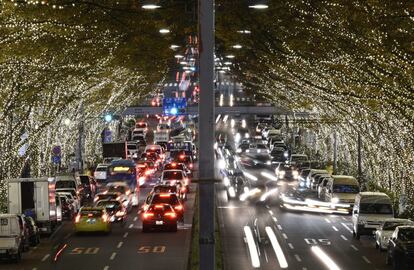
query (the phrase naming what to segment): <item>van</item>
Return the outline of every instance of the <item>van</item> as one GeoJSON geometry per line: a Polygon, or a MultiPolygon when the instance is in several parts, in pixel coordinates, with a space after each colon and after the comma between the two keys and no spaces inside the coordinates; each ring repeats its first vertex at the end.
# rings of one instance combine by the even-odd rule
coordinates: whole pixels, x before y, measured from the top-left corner
{"type": "Polygon", "coordinates": [[[316,175],[320,174],[323,175],[329,175],[329,172],[327,170],[319,169],[311,169],[306,179],[306,186],[309,188],[313,189],[317,188],[316,185],[315,179],[314,179],[316,175]]]}
{"type": "Polygon", "coordinates": [[[356,196],[360,190],[358,181],[354,177],[350,176],[342,175],[335,175],[330,177],[326,185],[326,191],[324,195],[325,197],[325,201],[330,202],[336,204],[349,204],[351,210],[354,204],[356,196]]]}
{"type": "Polygon", "coordinates": [[[19,217],[14,214],[0,214],[0,258],[6,258],[11,259],[16,262],[20,261],[22,252],[24,251],[24,241],[23,243],[24,230],[23,226],[19,222],[19,217]]]}
{"type": "Polygon", "coordinates": [[[385,219],[392,218],[394,217],[394,214],[391,200],[385,193],[375,192],[361,192],[356,196],[352,214],[353,231],[353,235],[356,239],[360,239],[360,235],[371,235],[378,229],[385,219]]]}

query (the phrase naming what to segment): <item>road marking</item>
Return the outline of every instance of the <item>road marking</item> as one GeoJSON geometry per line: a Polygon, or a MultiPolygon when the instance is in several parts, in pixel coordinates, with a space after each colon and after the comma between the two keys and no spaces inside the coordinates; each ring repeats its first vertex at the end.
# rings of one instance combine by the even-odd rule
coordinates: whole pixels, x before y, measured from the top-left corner
{"type": "Polygon", "coordinates": [[[272,210],[267,211],[269,212],[269,214],[273,216],[273,214],[274,214],[272,210]]]}
{"type": "Polygon", "coordinates": [[[332,226],[333,229],[338,232],[339,230],[334,226],[332,226]]]}
{"type": "Polygon", "coordinates": [[[290,243],[288,243],[288,245],[290,249],[294,249],[294,246],[290,243]]]}
{"type": "Polygon", "coordinates": [[[341,218],[346,221],[348,220],[344,217],[341,218]]]}
{"type": "Polygon", "coordinates": [[[47,260],[50,256],[50,254],[46,254],[42,259],[41,261],[43,262],[47,260]]]}
{"type": "Polygon", "coordinates": [[[345,223],[341,223],[343,226],[344,227],[350,232],[352,233],[353,232],[345,223]]]}
{"type": "Polygon", "coordinates": [[[284,233],[281,235],[286,239],[288,239],[288,236],[284,233]]]}
{"type": "Polygon", "coordinates": [[[270,209],[269,205],[264,206],[268,209],[270,209]]]}
{"type": "Polygon", "coordinates": [[[333,270],[340,270],[340,269],[336,263],[319,247],[317,246],[312,246],[311,249],[312,252],[317,256],[320,261],[328,267],[328,269],[333,270]]]}
{"type": "Polygon", "coordinates": [[[288,266],[288,264],[286,258],[278,241],[277,240],[276,236],[271,228],[272,227],[267,226],[266,225],[265,230],[268,236],[274,250],[280,266],[282,268],[287,268],[288,266]]]}
{"type": "Polygon", "coordinates": [[[108,270],[109,268],[109,266],[106,266],[102,269],[104,270],[108,270]]]}
{"type": "Polygon", "coordinates": [[[327,223],[331,223],[331,221],[327,218],[325,218],[325,220],[327,223]]]}
{"type": "Polygon", "coordinates": [[[133,219],[134,222],[138,220],[137,219],[139,218],[135,217],[133,219]]]}
{"type": "Polygon", "coordinates": [[[110,260],[114,260],[115,256],[116,258],[117,253],[115,252],[114,251],[110,257],[110,260]]]}
{"type": "Polygon", "coordinates": [[[253,267],[258,268],[260,267],[260,261],[256,244],[255,243],[251,229],[249,226],[244,226],[244,231],[246,238],[245,238],[247,242],[248,248],[250,253],[251,263],[253,267]]]}
{"type": "Polygon", "coordinates": [[[276,217],[272,217],[273,221],[276,223],[277,222],[277,218],[276,217]]]}
{"type": "Polygon", "coordinates": [[[120,241],[117,246],[118,249],[122,247],[123,243],[124,242],[120,241]]]}
{"type": "Polygon", "coordinates": [[[131,224],[127,227],[129,228],[133,228],[133,224],[131,224]]]}
{"type": "Polygon", "coordinates": [[[128,236],[128,232],[126,232],[123,236],[123,238],[126,238],[128,236]]]}
{"type": "Polygon", "coordinates": [[[299,255],[297,254],[294,255],[294,256],[298,262],[301,262],[302,261],[299,255]]]}
{"type": "Polygon", "coordinates": [[[343,235],[341,235],[341,238],[346,241],[349,240],[343,235]]]}
{"type": "Polygon", "coordinates": [[[353,245],[350,245],[351,247],[352,248],[356,251],[360,250],[355,246],[353,245]]]}
{"type": "Polygon", "coordinates": [[[277,227],[279,230],[283,230],[281,225],[278,224],[277,227]]]}
{"type": "Polygon", "coordinates": [[[363,259],[366,263],[371,264],[370,260],[365,256],[362,256],[363,259]]]}

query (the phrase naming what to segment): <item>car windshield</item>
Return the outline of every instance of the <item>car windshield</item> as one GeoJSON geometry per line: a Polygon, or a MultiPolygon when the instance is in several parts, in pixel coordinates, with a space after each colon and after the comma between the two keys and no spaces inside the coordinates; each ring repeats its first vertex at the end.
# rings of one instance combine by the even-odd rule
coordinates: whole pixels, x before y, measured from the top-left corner
{"type": "Polygon", "coordinates": [[[383,230],[387,230],[394,231],[397,226],[408,225],[413,223],[409,222],[395,221],[388,221],[386,222],[385,222],[383,226],[383,230]]]}
{"type": "Polygon", "coordinates": [[[359,193],[359,187],[355,185],[337,184],[336,183],[333,187],[333,192],[338,193],[359,193]]]}
{"type": "Polygon", "coordinates": [[[163,175],[163,179],[166,180],[171,180],[182,179],[183,177],[182,172],[180,171],[164,171],[163,175]]]}
{"type": "Polygon", "coordinates": [[[124,194],[126,193],[127,189],[125,186],[109,186],[108,189],[109,192],[118,192],[124,194]]]}
{"type": "Polygon", "coordinates": [[[387,204],[371,203],[361,203],[360,208],[360,213],[365,214],[393,214],[392,208],[391,204],[387,204]]]}
{"type": "Polygon", "coordinates": [[[107,209],[108,210],[116,210],[120,208],[120,203],[117,201],[101,201],[97,203],[97,206],[103,207],[107,209]]]}
{"type": "Polygon", "coordinates": [[[76,185],[74,181],[57,181],[55,187],[56,189],[71,188],[75,189],[76,187],[76,185]]]}
{"type": "Polygon", "coordinates": [[[82,215],[80,216],[95,217],[101,217],[102,215],[102,210],[82,210],[80,214],[82,215]]]}
{"type": "Polygon", "coordinates": [[[178,204],[178,200],[176,195],[174,194],[157,194],[153,196],[152,204],[167,204],[174,205],[178,204]]]}
{"type": "Polygon", "coordinates": [[[405,229],[400,229],[399,236],[399,238],[403,241],[414,241],[414,228],[403,228],[405,229]]]}

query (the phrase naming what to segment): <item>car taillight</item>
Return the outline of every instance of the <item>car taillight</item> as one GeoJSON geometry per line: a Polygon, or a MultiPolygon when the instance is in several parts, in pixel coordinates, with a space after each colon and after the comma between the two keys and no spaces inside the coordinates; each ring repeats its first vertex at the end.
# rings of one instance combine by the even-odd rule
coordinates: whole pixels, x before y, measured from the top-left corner
{"type": "Polygon", "coordinates": [[[126,195],[130,195],[131,193],[130,189],[129,191],[128,189],[125,193],[126,195]]]}
{"type": "Polygon", "coordinates": [[[186,187],[182,187],[181,190],[181,192],[185,193],[187,191],[186,187]]]}
{"type": "Polygon", "coordinates": [[[183,206],[182,205],[178,205],[173,208],[178,211],[179,211],[183,210],[183,206]]]}
{"type": "Polygon", "coordinates": [[[80,221],[81,216],[78,214],[75,218],[75,223],[79,223],[80,221]]]}
{"type": "Polygon", "coordinates": [[[147,170],[146,172],[145,170],[145,175],[149,176],[151,174],[151,170],[147,170]]]}
{"type": "Polygon", "coordinates": [[[160,194],[159,196],[163,198],[171,197],[170,196],[170,194],[160,194]]]}
{"type": "Polygon", "coordinates": [[[154,216],[154,213],[148,212],[147,212],[143,214],[144,219],[147,219],[154,216]]]}
{"type": "Polygon", "coordinates": [[[106,222],[108,221],[108,215],[107,214],[103,214],[102,217],[103,221],[106,222]]]}
{"type": "Polygon", "coordinates": [[[193,164],[191,162],[189,165],[190,170],[191,169],[193,169],[193,164]]]}
{"type": "Polygon", "coordinates": [[[166,212],[165,214],[164,212],[164,216],[172,218],[176,218],[176,214],[173,212],[166,212]]]}

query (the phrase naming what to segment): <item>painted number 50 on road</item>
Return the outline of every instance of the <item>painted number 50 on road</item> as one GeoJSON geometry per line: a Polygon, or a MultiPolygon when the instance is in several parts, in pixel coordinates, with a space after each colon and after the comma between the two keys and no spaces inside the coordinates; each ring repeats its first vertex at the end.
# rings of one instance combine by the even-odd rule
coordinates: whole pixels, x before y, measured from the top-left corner
{"type": "Polygon", "coordinates": [[[305,242],[309,245],[331,245],[331,244],[330,240],[326,239],[318,239],[308,238],[304,238],[305,242]]]}

